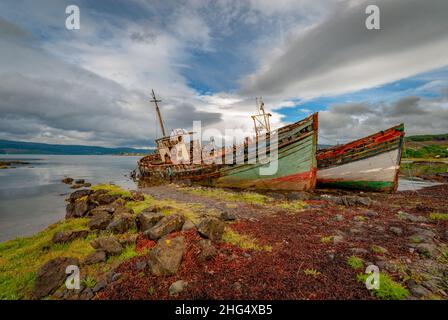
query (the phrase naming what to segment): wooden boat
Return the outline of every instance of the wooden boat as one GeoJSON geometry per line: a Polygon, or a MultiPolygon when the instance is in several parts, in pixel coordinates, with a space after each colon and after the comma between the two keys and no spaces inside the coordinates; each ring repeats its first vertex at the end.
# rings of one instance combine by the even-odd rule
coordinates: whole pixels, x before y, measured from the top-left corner
{"type": "Polygon", "coordinates": [[[138,161],[138,170],[141,177],[168,180],[184,180],[193,182],[203,185],[223,187],[252,189],[291,190],[314,190],[316,183],[317,162],[316,160],[318,117],[317,113],[297,122],[280,128],[274,131],[270,131],[269,118],[270,114],[265,113],[262,101],[259,113],[253,116],[256,134],[255,138],[245,138],[243,145],[234,145],[230,148],[220,147],[209,154],[200,147],[200,142],[192,140],[188,143],[184,135],[174,134],[166,136],[163,123],[157,101],[153,92],[153,101],[156,105],[157,113],[164,137],[156,140],[157,148],[156,154],[146,156],[138,161]],[[267,150],[266,153],[269,157],[274,151],[274,141],[278,141],[278,158],[267,163],[263,162],[258,153],[262,146],[267,150]],[[273,174],[264,175],[260,172],[274,164],[278,168],[273,174]],[[231,163],[227,162],[229,158],[234,159],[231,163]],[[235,161],[239,157],[245,161],[235,161]],[[199,146],[200,153],[196,154],[199,146]]]}
{"type": "Polygon", "coordinates": [[[391,128],[343,145],[335,146],[317,151],[318,170],[317,177],[317,186],[324,188],[342,188],[374,191],[395,192],[398,186],[398,177],[402,152],[402,148],[404,137],[404,125],[401,124],[391,128]]]}

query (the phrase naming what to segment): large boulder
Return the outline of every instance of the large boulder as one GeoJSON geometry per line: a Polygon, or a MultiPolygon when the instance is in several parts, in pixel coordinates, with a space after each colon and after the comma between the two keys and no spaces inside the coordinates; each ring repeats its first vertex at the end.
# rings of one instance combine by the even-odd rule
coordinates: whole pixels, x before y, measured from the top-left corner
{"type": "Polygon", "coordinates": [[[62,285],[67,276],[66,271],[67,266],[72,265],[79,266],[79,260],[75,258],[63,257],[58,257],[47,262],[38,269],[37,273],[36,278],[33,290],[33,296],[40,299],[52,293],[57,288],[62,285]]]}
{"type": "Polygon", "coordinates": [[[106,261],[106,252],[101,250],[96,250],[96,251],[90,254],[84,259],[83,263],[87,265],[104,262],[106,261]]]}
{"type": "Polygon", "coordinates": [[[113,237],[109,236],[105,236],[107,237],[101,237],[96,239],[91,242],[91,246],[95,249],[99,251],[104,251],[106,254],[111,255],[116,255],[121,253],[123,249],[122,245],[113,237]]]}
{"type": "Polygon", "coordinates": [[[94,216],[100,213],[103,213],[114,214],[116,208],[113,207],[109,205],[102,205],[92,209],[89,213],[89,215],[94,216]]]}
{"type": "Polygon", "coordinates": [[[172,215],[163,217],[158,223],[151,228],[145,231],[144,234],[146,237],[152,240],[156,240],[172,232],[179,231],[182,227],[185,221],[184,217],[182,215],[174,214],[172,215]]]}
{"type": "Polygon", "coordinates": [[[72,183],[74,179],[69,177],[64,177],[66,178],[62,179],[62,182],[65,184],[70,184],[72,183]]]}
{"type": "Polygon", "coordinates": [[[91,209],[95,208],[96,204],[89,200],[88,196],[84,196],[82,197],[77,198],[74,201],[69,203],[66,208],[66,218],[75,218],[82,217],[86,216],[89,212],[91,209]]]}
{"type": "Polygon", "coordinates": [[[163,239],[159,240],[157,245],[150,251],[148,262],[150,266],[152,274],[160,276],[163,275],[172,275],[176,273],[181,263],[184,254],[185,248],[185,241],[183,236],[179,236],[172,239],[163,239]]]}
{"type": "Polygon", "coordinates": [[[119,195],[112,195],[107,192],[104,192],[104,190],[97,190],[103,192],[98,192],[98,193],[94,198],[96,202],[100,205],[107,205],[111,204],[116,201],[119,197],[119,195]]]}
{"type": "Polygon", "coordinates": [[[78,230],[74,231],[65,231],[57,232],[53,235],[52,242],[55,243],[63,243],[70,242],[76,239],[83,238],[84,238],[88,235],[88,231],[86,230],[78,230]]]}
{"type": "Polygon", "coordinates": [[[102,230],[106,229],[111,222],[112,220],[112,216],[108,213],[106,212],[102,212],[104,213],[99,213],[91,217],[88,223],[88,227],[92,230],[102,230]]]}
{"type": "Polygon", "coordinates": [[[109,224],[106,229],[110,231],[115,234],[120,234],[125,232],[135,226],[134,216],[132,215],[126,214],[120,214],[122,215],[117,215],[109,224]]]}
{"type": "Polygon", "coordinates": [[[80,198],[85,197],[90,195],[95,191],[88,189],[81,189],[83,190],[78,190],[70,194],[69,198],[68,199],[69,202],[73,202],[80,198]]]}
{"type": "Polygon", "coordinates": [[[158,212],[148,212],[144,210],[138,216],[137,214],[136,220],[137,226],[139,231],[145,231],[151,228],[157,224],[161,219],[165,217],[162,213],[158,212]]]}
{"type": "Polygon", "coordinates": [[[225,225],[220,219],[213,217],[209,217],[204,219],[199,223],[198,228],[198,232],[203,236],[211,240],[215,241],[219,241],[221,240],[225,225]]]}

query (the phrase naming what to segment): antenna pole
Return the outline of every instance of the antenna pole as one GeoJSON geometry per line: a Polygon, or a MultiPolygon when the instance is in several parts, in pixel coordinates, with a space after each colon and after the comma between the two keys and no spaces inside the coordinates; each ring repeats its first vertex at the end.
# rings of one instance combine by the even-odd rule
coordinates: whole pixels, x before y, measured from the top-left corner
{"type": "Polygon", "coordinates": [[[152,98],[151,102],[155,103],[157,115],[158,117],[160,126],[162,131],[163,137],[167,136],[166,135],[165,128],[163,122],[163,121],[158,104],[158,102],[160,102],[163,100],[157,100],[153,89],[152,92],[152,98]]]}

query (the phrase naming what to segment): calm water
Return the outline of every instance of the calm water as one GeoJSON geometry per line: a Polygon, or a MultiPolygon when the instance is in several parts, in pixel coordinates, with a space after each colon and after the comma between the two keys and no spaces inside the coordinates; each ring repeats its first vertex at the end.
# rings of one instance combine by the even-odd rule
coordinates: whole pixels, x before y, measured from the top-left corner
{"type": "Polygon", "coordinates": [[[31,163],[27,165],[18,165],[14,168],[0,170],[0,242],[20,236],[31,235],[64,217],[65,213],[65,204],[64,200],[69,193],[74,191],[60,181],[66,176],[76,179],[84,179],[92,184],[112,182],[125,188],[135,188],[134,182],[129,178],[129,174],[136,166],[137,160],[141,157],[113,156],[75,156],[53,155],[1,155],[0,159],[7,159],[22,160],[31,163]]]}

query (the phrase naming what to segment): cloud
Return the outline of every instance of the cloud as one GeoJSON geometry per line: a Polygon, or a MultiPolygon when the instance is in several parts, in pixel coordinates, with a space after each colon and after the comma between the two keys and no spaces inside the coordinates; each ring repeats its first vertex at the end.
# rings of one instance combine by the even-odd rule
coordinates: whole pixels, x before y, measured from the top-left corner
{"type": "Polygon", "coordinates": [[[364,102],[330,106],[327,110],[319,112],[319,138],[320,142],[326,144],[343,143],[363,137],[388,128],[401,123],[405,124],[406,135],[423,134],[446,133],[448,120],[448,98],[443,96],[439,98],[429,99],[425,99],[413,96],[407,96],[390,103],[383,103],[371,104],[364,102]]]}
{"type": "Polygon", "coordinates": [[[448,55],[440,53],[448,51],[448,20],[445,15],[448,10],[448,2],[444,0],[397,0],[393,1],[379,0],[374,3],[379,6],[381,14],[381,30],[367,30],[365,25],[367,1],[358,1],[350,6],[341,6],[325,19],[303,32],[290,36],[280,48],[268,54],[261,63],[257,71],[243,78],[241,82],[244,94],[258,94],[307,98],[324,95],[333,95],[372,87],[407,77],[425,71],[437,68],[448,64],[448,55]]]}

